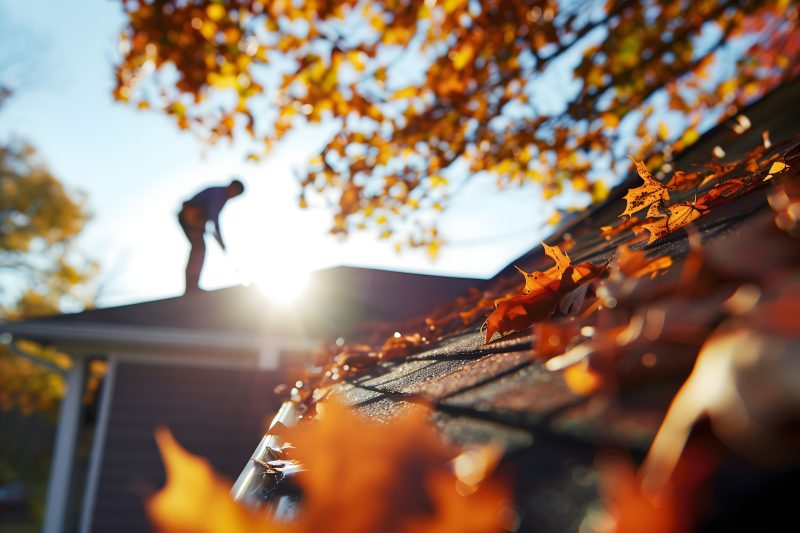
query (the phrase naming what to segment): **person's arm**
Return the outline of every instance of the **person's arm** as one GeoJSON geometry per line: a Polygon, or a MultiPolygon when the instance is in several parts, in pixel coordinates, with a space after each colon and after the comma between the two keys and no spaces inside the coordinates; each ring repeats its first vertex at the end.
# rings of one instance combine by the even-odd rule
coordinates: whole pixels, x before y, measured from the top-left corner
{"type": "Polygon", "coordinates": [[[221,212],[227,200],[224,189],[222,188],[213,188],[213,194],[209,196],[206,206],[206,216],[208,221],[212,223],[212,235],[222,249],[226,251],[226,246],[221,235],[219,220],[221,212]]]}
{"type": "Polygon", "coordinates": [[[213,226],[213,235],[215,239],[223,250],[226,250],[226,246],[222,238],[219,225],[219,214],[212,220],[213,226]]]}

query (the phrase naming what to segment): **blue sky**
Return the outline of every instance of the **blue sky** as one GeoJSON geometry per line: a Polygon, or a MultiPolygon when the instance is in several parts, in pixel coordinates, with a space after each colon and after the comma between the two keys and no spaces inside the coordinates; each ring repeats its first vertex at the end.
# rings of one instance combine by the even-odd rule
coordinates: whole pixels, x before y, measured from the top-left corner
{"type": "Polygon", "coordinates": [[[342,264],[451,275],[487,277],[536,244],[550,228],[543,224],[551,213],[531,186],[497,193],[491,179],[472,181],[442,220],[442,233],[451,243],[434,263],[423,253],[409,252],[397,255],[386,241],[378,241],[373,234],[354,235],[343,243],[327,235],[331,215],[323,209],[300,211],[296,206],[297,188],[290,170],[301,165],[314,150],[315,132],[302,131],[283,142],[268,159],[257,164],[244,162],[244,150],[234,145],[205,146],[190,134],[178,130],[172,121],[156,112],[146,112],[112,101],[113,68],[119,31],[126,21],[117,1],[85,0],[78,3],[49,0],[30,2],[0,0],[0,52],[0,80],[19,88],[0,112],[0,142],[14,137],[31,143],[56,176],[71,188],[86,192],[93,218],[79,241],[81,248],[101,264],[99,305],[113,305],[181,294],[188,245],[174,217],[182,201],[208,185],[225,183],[231,175],[243,176],[248,194],[227,204],[220,224],[230,251],[228,258],[211,244],[200,286],[210,289],[235,284],[243,280],[271,282],[298,272],[342,264]]]}

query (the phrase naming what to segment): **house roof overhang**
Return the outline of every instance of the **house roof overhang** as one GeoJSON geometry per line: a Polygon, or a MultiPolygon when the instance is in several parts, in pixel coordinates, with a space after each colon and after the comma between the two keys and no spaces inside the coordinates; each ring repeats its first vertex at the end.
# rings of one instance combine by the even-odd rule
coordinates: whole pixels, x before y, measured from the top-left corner
{"type": "Polygon", "coordinates": [[[271,304],[257,289],[250,287],[233,287],[212,291],[200,291],[166,299],[0,324],[0,333],[57,346],[66,351],[78,351],[84,353],[126,350],[251,353],[276,345],[293,348],[310,348],[322,338],[347,335],[355,326],[367,320],[401,320],[465,292],[468,288],[482,284],[484,280],[436,276],[350,267],[335,267],[313,273],[311,291],[294,305],[281,307],[271,304]]]}
{"type": "Polygon", "coordinates": [[[183,349],[198,351],[217,351],[242,352],[260,350],[265,344],[267,339],[251,336],[243,336],[238,334],[202,331],[174,328],[161,328],[98,323],[60,323],[12,322],[0,324],[0,332],[9,334],[16,338],[21,338],[47,344],[53,344],[66,351],[75,350],[83,352],[136,349],[168,350],[183,349]]]}

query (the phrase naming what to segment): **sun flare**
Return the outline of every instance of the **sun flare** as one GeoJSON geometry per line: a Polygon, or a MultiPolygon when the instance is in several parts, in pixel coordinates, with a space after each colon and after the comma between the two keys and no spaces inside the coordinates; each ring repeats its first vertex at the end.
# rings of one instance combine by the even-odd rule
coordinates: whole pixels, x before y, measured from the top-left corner
{"type": "Polygon", "coordinates": [[[276,265],[254,277],[253,284],[265,297],[268,301],[280,305],[289,305],[299,300],[307,291],[310,280],[310,272],[295,265],[276,265]]]}

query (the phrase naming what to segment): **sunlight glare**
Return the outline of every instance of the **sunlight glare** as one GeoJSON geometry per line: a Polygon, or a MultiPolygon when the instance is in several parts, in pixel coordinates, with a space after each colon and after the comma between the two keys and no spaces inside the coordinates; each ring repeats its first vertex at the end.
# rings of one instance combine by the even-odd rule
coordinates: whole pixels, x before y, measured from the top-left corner
{"type": "Polygon", "coordinates": [[[291,268],[295,265],[275,265],[260,276],[254,279],[253,283],[265,297],[270,302],[280,305],[289,305],[299,300],[305,293],[308,288],[310,277],[310,272],[302,268],[291,268]]]}

